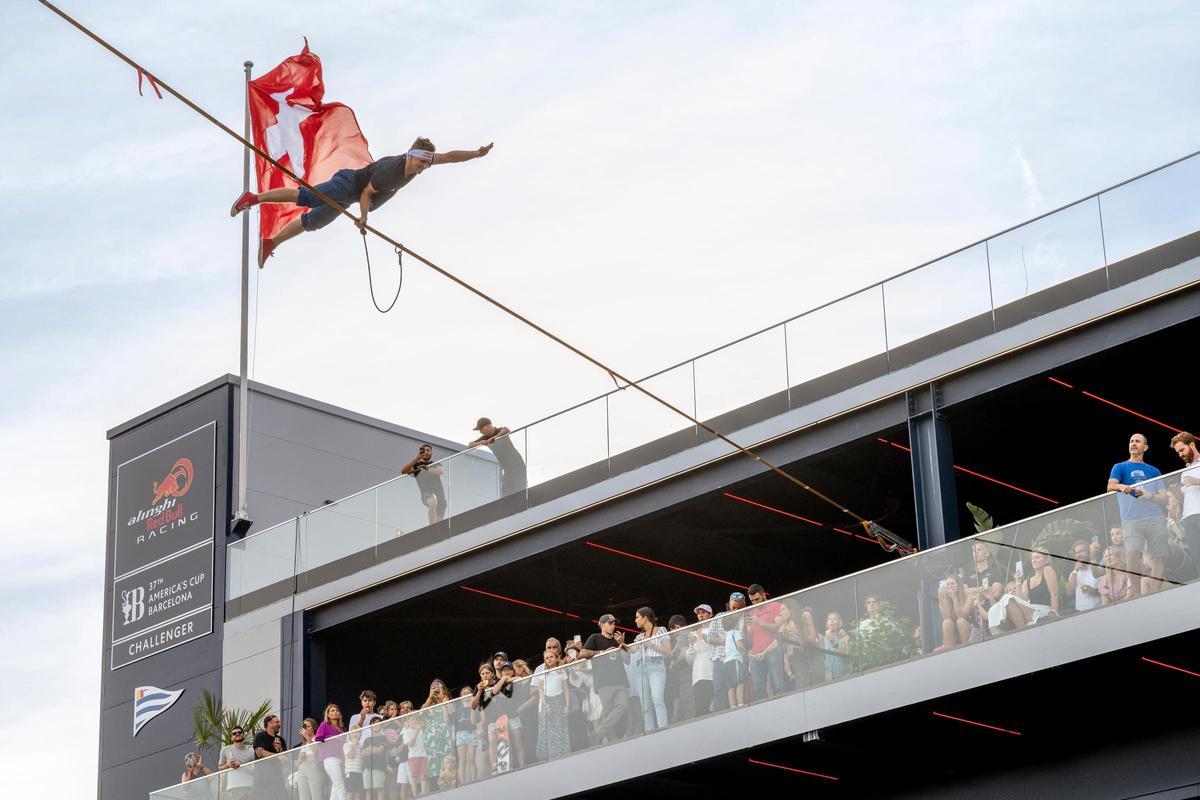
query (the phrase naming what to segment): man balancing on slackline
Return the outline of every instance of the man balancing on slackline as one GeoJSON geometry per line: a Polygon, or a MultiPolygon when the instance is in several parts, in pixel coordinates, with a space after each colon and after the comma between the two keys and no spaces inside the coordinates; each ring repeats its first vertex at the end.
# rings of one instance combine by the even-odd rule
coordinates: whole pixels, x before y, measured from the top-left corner
{"type": "MultiPolygon", "coordinates": [[[[338,170],[328,181],[315,185],[317,189],[344,208],[355,202],[360,203],[361,215],[356,223],[361,230],[365,230],[369,210],[378,209],[414,177],[433,164],[457,163],[485,156],[494,145],[489,144],[474,150],[461,150],[437,153],[431,140],[422,137],[415,140],[410,150],[404,154],[381,158],[362,168],[338,170]]],[[[311,209],[287,224],[274,238],[261,239],[257,264],[262,268],[265,261],[280,244],[306,231],[314,231],[327,225],[338,216],[339,212],[306,187],[273,189],[259,194],[245,192],[235,201],[229,213],[233,216],[260,203],[287,203],[311,209]]]]}

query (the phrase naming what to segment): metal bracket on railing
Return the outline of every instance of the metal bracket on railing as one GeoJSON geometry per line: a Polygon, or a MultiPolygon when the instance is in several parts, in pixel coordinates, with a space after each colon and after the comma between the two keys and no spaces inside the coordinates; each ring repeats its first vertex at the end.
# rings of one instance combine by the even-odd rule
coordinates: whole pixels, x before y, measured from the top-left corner
{"type": "Polygon", "coordinates": [[[886,550],[890,552],[900,551],[906,554],[917,551],[912,545],[904,539],[876,522],[868,520],[862,523],[864,530],[886,550]]]}

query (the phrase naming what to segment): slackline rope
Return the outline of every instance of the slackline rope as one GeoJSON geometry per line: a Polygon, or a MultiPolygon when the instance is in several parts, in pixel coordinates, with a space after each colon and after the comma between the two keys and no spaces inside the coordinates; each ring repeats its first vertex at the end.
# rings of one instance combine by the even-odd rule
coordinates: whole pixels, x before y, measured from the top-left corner
{"type": "MultiPolygon", "coordinates": [[[[863,517],[678,407],[610,368],[597,359],[513,309],[370,225],[366,225],[361,229],[364,235],[368,231],[394,247],[398,253],[406,253],[432,270],[546,337],[613,377],[614,382],[619,379],[646,396],[832,507],[855,520],[878,545],[889,552],[916,552],[911,544],[874,521],[863,517]]],[[[306,181],[162,80],[154,76],[156,84],[213,125],[294,180],[342,215],[357,223],[357,217],[311,184],[306,181]]],[[[115,47],[47,0],[38,0],[43,5],[135,70],[151,75],[147,70],[115,47]]]]}
{"type": "Polygon", "coordinates": [[[377,311],[383,314],[390,312],[397,303],[403,284],[403,247],[394,248],[398,258],[399,281],[396,292],[391,302],[386,309],[381,307],[376,299],[373,287],[373,281],[369,251],[366,237],[367,231],[360,228],[366,261],[369,287],[371,299],[377,311]]]}

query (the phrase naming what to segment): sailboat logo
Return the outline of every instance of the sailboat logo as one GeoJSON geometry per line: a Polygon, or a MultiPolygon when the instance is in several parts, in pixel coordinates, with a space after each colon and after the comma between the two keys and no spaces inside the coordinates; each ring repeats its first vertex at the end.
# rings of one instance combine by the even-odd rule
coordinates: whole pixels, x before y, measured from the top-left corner
{"type": "Polygon", "coordinates": [[[135,689],[134,694],[133,719],[133,736],[136,736],[145,724],[171,707],[184,692],[184,690],[170,691],[151,686],[143,686],[135,689]]]}

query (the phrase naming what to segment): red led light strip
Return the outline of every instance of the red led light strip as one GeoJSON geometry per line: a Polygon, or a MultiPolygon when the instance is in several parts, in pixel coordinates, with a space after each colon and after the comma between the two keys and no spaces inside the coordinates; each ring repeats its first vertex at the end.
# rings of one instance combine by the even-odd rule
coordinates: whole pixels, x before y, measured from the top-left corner
{"type": "MultiPolygon", "coordinates": [[[[1055,505],[1059,505],[1059,501],[1041,495],[979,472],[957,465],[953,465],[954,469],[981,479],[991,482],[1009,489],[1055,505]]],[[[911,453],[911,448],[878,436],[877,440],[907,453],[911,453]]]]}
{"type": "Polygon", "coordinates": [[[536,609],[573,618],[578,619],[578,615],[505,596],[468,587],[464,585],[460,585],[460,589],[485,596],[536,609]]]}
{"type": "MultiPolygon", "coordinates": [[[[477,594],[536,609],[568,617],[574,619],[580,619],[579,615],[551,608],[510,597],[473,588],[464,585],[460,585],[460,589],[477,594]]],[[[628,628],[620,625],[616,625],[617,628],[635,634],[641,632],[636,629],[628,628]]],[[[592,623],[599,624],[599,620],[593,619],[592,623]]]]}
{"type": "Polygon", "coordinates": [[[592,547],[665,568],[686,574],[716,582],[740,589],[745,590],[747,586],[700,573],[670,564],[595,543],[587,540],[586,544],[592,547]]]}
{"type": "Polygon", "coordinates": [[[1200,678],[1200,673],[1196,672],[1180,667],[1151,659],[1143,656],[1141,660],[1154,665],[1186,674],[1195,677],[1200,678]]]}
{"type": "Polygon", "coordinates": [[[744,503],[794,519],[799,520],[817,527],[827,527],[836,532],[878,545],[875,539],[835,527],[827,526],[823,523],[755,501],[725,491],[724,496],[744,503]]]}
{"type": "Polygon", "coordinates": [[[772,763],[749,758],[748,762],[756,765],[769,767],[798,774],[820,778],[831,781],[837,781],[841,779],[838,777],[772,763]]]}
{"type": "Polygon", "coordinates": [[[1012,735],[1021,736],[1020,732],[962,718],[941,713],[942,712],[932,711],[933,716],[987,729],[1012,735]]]}
{"type": "MultiPolygon", "coordinates": [[[[1081,394],[1139,418],[1160,426],[1168,430],[1179,433],[1183,430],[1158,420],[1085,390],[1078,389],[1081,394]]],[[[1048,380],[1069,389],[1076,390],[1074,386],[1061,380],[1049,376],[1048,380]]]]}

